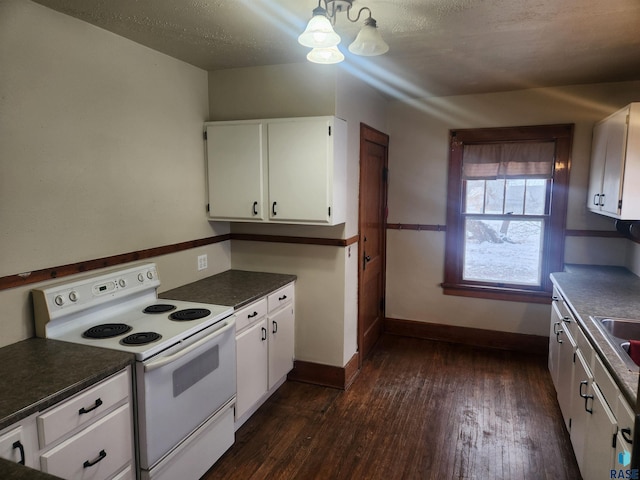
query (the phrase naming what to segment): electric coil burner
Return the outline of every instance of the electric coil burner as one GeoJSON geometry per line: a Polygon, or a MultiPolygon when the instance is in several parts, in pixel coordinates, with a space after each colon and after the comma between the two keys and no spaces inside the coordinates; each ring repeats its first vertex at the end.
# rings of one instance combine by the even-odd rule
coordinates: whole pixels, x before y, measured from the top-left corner
{"type": "Polygon", "coordinates": [[[169,315],[169,319],[176,321],[189,321],[207,317],[211,314],[210,310],[203,308],[190,308],[188,309],[180,310],[169,315]]]}
{"type": "Polygon", "coordinates": [[[158,340],[162,338],[162,336],[155,332],[139,332],[127,336],[119,342],[123,345],[144,345],[158,340]]]}
{"type": "Polygon", "coordinates": [[[166,304],[154,304],[156,305],[151,305],[146,307],[143,311],[145,313],[152,314],[156,314],[165,313],[176,309],[176,305],[166,304]]]}
{"type": "Polygon", "coordinates": [[[98,339],[102,339],[115,337],[126,333],[132,330],[132,327],[126,324],[122,323],[110,323],[106,324],[102,324],[94,326],[82,333],[82,336],[86,338],[98,339]]]}

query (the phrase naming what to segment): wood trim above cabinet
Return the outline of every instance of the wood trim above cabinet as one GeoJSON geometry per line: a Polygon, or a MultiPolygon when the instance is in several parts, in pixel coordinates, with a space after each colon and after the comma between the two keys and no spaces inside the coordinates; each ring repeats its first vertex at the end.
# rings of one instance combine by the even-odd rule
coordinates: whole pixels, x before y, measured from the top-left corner
{"type": "Polygon", "coordinates": [[[91,260],[37,270],[8,276],[0,277],[0,291],[12,288],[64,277],[76,274],[132,262],[191,249],[230,240],[230,233],[216,236],[157,247],[91,260]]]}

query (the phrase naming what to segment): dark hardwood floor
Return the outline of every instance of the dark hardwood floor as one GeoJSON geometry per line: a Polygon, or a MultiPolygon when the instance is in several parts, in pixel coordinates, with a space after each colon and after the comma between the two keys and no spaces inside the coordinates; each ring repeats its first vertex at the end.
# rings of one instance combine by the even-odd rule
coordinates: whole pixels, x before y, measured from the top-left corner
{"type": "Polygon", "coordinates": [[[411,338],[383,335],[350,389],[346,391],[287,381],[236,434],[236,442],[202,479],[208,480],[221,479],[486,479],[577,480],[580,475],[562,419],[544,357],[411,338]]]}

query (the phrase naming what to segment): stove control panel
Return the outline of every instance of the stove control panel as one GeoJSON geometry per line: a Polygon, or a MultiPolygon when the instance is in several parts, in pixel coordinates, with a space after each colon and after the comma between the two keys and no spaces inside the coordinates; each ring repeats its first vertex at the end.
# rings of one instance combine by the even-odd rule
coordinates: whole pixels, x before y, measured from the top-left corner
{"type": "Polygon", "coordinates": [[[113,270],[103,273],[83,277],[79,279],[57,284],[32,291],[36,324],[40,323],[44,325],[54,319],[67,316],[109,302],[117,303],[125,298],[128,300],[135,295],[141,296],[150,295],[156,296],[156,290],[160,283],[155,264],[149,263],[123,269],[113,270]]]}

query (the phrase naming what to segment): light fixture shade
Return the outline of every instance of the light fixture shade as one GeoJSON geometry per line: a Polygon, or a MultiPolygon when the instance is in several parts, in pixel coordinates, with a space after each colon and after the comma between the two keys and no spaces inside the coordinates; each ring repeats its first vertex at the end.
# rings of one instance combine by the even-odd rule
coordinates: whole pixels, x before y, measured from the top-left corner
{"type": "Polygon", "coordinates": [[[326,11],[321,7],[314,9],[312,18],[309,21],[305,30],[298,38],[298,42],[302,45],[311,48],[323,48],[334,47],[340,43],[340,36],[334,31],[330,21],[326,16],[326,11]]]}
{"type": "Polygon", "coordinates": [[[345,57],[336,46],[325,48],[315,48],[308,53],[307,58],[310,62],[322,64],[332,64],[339,63],[343,61],[345,57]]]}
{"type": "Polygon", "coordinates": [[[372,18],[370,18],[365,21],[365,25],[361,29],[353,43],[349,45],[348,49],[351,53],[362,56],[373,56],[385,54],[390,48],[382,38],[377,28],[376,21],[372,18]]]}

